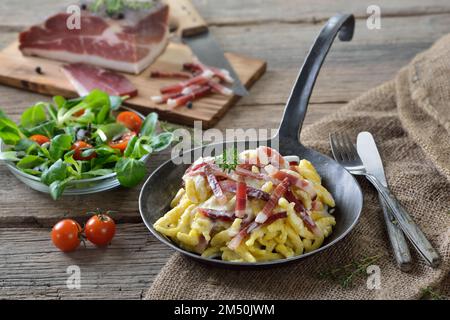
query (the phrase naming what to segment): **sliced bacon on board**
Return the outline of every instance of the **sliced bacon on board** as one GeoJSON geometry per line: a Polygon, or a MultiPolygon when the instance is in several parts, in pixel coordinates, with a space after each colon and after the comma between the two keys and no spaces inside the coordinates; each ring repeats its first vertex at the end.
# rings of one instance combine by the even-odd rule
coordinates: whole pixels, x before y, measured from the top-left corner
{"type": "Polygon", "coordinates": [[[151,70],[150,77],[153,78],[173,78],[188,79],[192,78],[192,74],[184,72],[168,72],[156,70],[152,71],[151,70]]]}
{"type": "Polygon", "coordinates": [[[192,101],[199,98],[204,96],[211,92],[211,87],[207,86],[204,86],[199,88],[192,91],[191,93],[177,97],[172,99],[168,99],[167,102],[168,107],[173,109],[178,107],[183,106],[192,101]]]}
{"type": "Polygon", "coordinates": [[[221,94],[227,96],[231,96],[233,95],[233,91],[229,88],[226,87],[215,81],[211,80],[208,83],[210,87],[211,87],[213,92],[221,94]]]}
{"type": "Polygon", "coordinates": [[[62,70],[63,72],[74,87],[79,95],[84,96],[94,89],[99,89],[111,95],[120,96],[128,96],[132,97],[136,96],[138,92],[136,88],[126,77],[121,74],[95,66],[82,63],[72,63],[74,64],[63,65],[62,70]]]}
{"type": "Polygon", "coordinates": [[[86,63],[114,70],[138,74],[152,64],[165,49],[169,40],[169,6],[160,2],[156,2],[149,9],[133,10],[124,10],[121,19],[115,19],[107,15],[106,12],[92,13],[88,10],[82,10],[79,19],[81,28],[67,28],[67,22],[73,20],[72,13],[59,13],[50,17],[42,24],[33,26],[19,35],[19,48],[25,56],[37,56],[72,63],[86,63]]]}
{"type": "Polygon", "coordinates": [[[170,93],[168,94],[164,94],[160,96],[152,96],[151,99],[154,102],[158,104],[166,103],[169,99],[175,99],[182,96],[182,94],[180,93],[170,93]]]}
{"type": "Polygon", "coordinates": [[[201,74],[194,77],[186,81],[180,82],[176,84],[172,85],[165,86],[161,88],[160,87],[160,92],[164,94],[171,93],[180,93],[182,92],[184,88],[194,85],[202,85],[207,84],[212,77],[213,75],[211,71],[206,71],[201,74]]]}
{"type": "Polygon", "coordinates": [[[187,63],[183,64],[184,68],[191,71],[192,72],[203,72],[207,70],[209,70],[213,72],[216,77],[223,81],[227,83],[232,83],[235,81],[234,80],[231,76],[228,70],[225,69],[221,69],[205,65],[199,62],[196,62],[192,63],[187,63]]]}

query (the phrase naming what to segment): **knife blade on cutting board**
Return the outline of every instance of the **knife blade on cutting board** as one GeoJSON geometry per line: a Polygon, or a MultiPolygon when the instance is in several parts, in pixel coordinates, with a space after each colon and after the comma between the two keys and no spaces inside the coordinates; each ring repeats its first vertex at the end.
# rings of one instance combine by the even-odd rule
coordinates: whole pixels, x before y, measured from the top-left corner
{"type": "Polygon", "coordinates": [[[178,27],[177,33],[181,38],[183,43],[189,46],[193,53],[203,64],[227,70],[234,80],[232,88],[234,94],[241,96],[247,95],[248,91],[242,84],[237,74],[225,56],[223,51],[209,30],[207,24],[198,12],[190,0],[166,0],[170,8],[171,17],[175,19],[178,27]]]}
{"type": "MultiPolygon", "coordinates": [[[[393,216],[382,198],[379,195],[379,201],[382,208],[388,234],[394,253],[395,258],[399,267],[403,271],[410,271],[412,266],[412,260],[406,238],[400,228],[395,224],[393,216]]],[[[362,160],[367,172],[376,177],[383,185],[387,187],[387,183],[381,158],[374,139],[371,133],[367,132],[362,132],[358,134],[357,141],[357,151],[362,160]]]]}

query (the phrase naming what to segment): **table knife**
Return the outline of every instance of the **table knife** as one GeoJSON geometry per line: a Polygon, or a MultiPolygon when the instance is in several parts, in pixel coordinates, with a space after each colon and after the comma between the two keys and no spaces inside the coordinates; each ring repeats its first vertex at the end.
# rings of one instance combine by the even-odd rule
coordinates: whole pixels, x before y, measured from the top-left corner
{"type": "MultiPolygon", "coordinates": [[[[394,254],[397,264],[401,270],[406,272],[411,270],[412,264],[412,259],[405,235],[396,223],[395,219],[389,209],[383,198],[379,194],[379,199],[386,225],[388,235],[394,254]]],[[[374,176],[381,182],[383,186],[387,187],[387,183],[383,167],[382,161],[373,137],[369,132],[362,132],[358,134],[357,141],[357,150],[366,168],[367,172],[374,176]]]]}
{"type": "Polygon", "coordinates": [[[177,20],[178,27],[177,32],[180,36],[184,44],[188,45],[193,52],[203,64],[227,70],[234,80],[232,89],[235,95],[244,96],[248,94],[248,90],[244,87],[235,71],[225,56],[223,51],[209,30],[207,23],[204,20],[193,5],[190,0],[166,0],[170,8],[171,16],[177,20]]]}

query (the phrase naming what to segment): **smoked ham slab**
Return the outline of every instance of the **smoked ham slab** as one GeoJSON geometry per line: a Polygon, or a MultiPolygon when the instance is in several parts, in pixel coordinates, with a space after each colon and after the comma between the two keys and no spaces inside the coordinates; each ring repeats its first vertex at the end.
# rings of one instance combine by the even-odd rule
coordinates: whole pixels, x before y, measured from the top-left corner
{"type": "Polygon", "coordinates": [[[35,56],[72,63],[82,62],[124,72],[138,74],[152,64],[165,49],[168,43],[169,29],[168,23],[169,15],[169,6],[156,1],[151,8],[138,10],[128,9],[124,11],[120,18],[109,17],[105,12],[93,13],[87,10],[81,10],[80,28],[69,28],[67,24],[72,14],[64,13],[59,13],[50,17],[42,25],[36,25],[21,33],[19,37],[19,49],[25,56],[35,56]]]}

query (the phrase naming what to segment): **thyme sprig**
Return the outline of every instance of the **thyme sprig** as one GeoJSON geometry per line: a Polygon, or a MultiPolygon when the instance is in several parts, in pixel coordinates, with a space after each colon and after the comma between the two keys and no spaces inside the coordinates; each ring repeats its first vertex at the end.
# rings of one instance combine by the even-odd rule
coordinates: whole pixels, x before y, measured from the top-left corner
{"type": "Polygon", "coordinates": [[[440,292],[429,286],[425,288],[422,288],[421,291],[421,295],[420,299],[429,300],[446,300],[450,298],[446,296],[440,293],[440,292]]]}
{"type": "Polygon", "coordinates": [[[366,271],[367,267],[373,264],[379,260],[382,255],[375,255],[371,256],[365,257],[355,260],[348,264],[327,270],[319,271],[318,275],[320,279],[328,279],[337,282],[344,288],[349,288],[353,287],[355,280],[361,277],[366,275],[366,271]]]}
{"type": "Polygon", "coordinates": [[[230,156],[230,152],[225,149],[222,155],[215,158],[215,163],[224,171],[229,173],[232,171],[234,171],[239,163],[238,158],[238,151],[236,147],[234,147],[231,151],[231,158],[230,156]]]}
{"type": "Polygon", "coordinates": [[[150,9],[153,5],[153,1],[124,0],[96,0],[89,5],[89,11],[97,13],[104,8],[106,12],[109,16],[116,16],[122,13],[126,9],[139,10],[150,9]]]}

